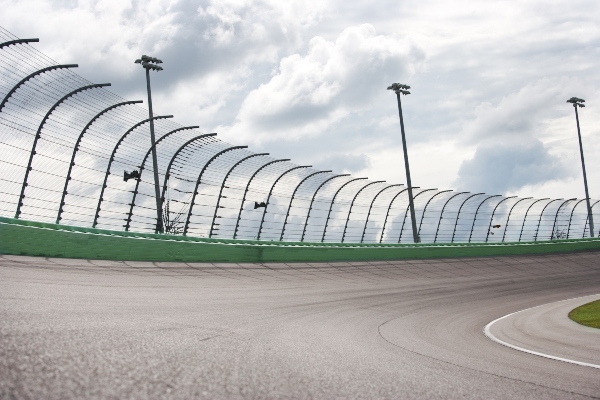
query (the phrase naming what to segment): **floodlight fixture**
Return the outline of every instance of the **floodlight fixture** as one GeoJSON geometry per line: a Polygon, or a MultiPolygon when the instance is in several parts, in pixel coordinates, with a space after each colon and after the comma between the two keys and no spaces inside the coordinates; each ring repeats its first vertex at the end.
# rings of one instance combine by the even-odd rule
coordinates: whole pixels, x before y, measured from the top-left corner
{"type": "Polygon", "coordinates": [[[586,100],[582,99],[576,97],[572,97],[566,102],[573,104],[574,107],[579,107],[581,108],[586,106],[583,104],[585,101],[586,100]]]}

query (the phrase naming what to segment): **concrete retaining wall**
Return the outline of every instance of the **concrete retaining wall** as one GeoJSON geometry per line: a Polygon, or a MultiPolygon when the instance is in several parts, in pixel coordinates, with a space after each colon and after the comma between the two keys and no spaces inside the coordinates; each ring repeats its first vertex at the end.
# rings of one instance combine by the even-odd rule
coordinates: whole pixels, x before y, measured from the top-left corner
{"type": "Polygon", "coordinates": [[[278,242],[207,239],[167,235],[156,235],[73,227],[20,220],[0,217],[0,254],[74,258],[143,261],[227,262],[306,262],[416,259],[450,257],[474,257],[565,252],[589,250],[600,250],[600,238],[542,242],[487,244],[480,243],[464,244],[350,244],[278,242]]]}

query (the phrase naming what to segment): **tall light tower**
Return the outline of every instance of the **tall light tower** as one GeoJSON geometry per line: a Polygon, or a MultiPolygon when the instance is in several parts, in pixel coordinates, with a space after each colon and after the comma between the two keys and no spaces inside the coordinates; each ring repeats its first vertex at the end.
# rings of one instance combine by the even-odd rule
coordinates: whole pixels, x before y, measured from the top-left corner
{"type": "Polygon", "coordinates": [[[588,217],[590,228],[590,237],[594,237],[594,227],[592,210],[590,204],[590,198],[588,189],[587,180],[582,143],[579,120],[578,115],[578,107],[585,107],[584,103],[585,100],[576,97],[572,97],[566,102],[572,104],[575,110],[576,121],[577,125],[580,152],[582,167],[585,192],[588,213],[588,217]]]}
{"type": "Polygon", "coordinates": [[[409,205],[411,217],[413,235],[414,243],[419,243],[420,239],[417,232],[416,219],[414,207],[412,187],[406,143],[401,102],[400,94],[407,95],[411,93],[408,90],[410,86],[398,83],[394,83],[386,89],[392,90],[396,93],[399,113],[401,131],[405,166],[407,184],[409,200],[409,205]]]}
{"type": "Polygon", "coordinates": [[[148,96],[149,112],[150,133],[154,175],[155,192],[157,212],[157,219],[155,233],[163,233],[163,228],[162,203],[160,197],[160,185],[158,173],[158,169],[154,128],[151,94],[150,77],[149,70],[160,71],[164,69],[157,65],[163,62],[159,59],[143,55],[141,58],[136,60],[135,63],[139,63],[146,70],[147,92],[148,96]]]}

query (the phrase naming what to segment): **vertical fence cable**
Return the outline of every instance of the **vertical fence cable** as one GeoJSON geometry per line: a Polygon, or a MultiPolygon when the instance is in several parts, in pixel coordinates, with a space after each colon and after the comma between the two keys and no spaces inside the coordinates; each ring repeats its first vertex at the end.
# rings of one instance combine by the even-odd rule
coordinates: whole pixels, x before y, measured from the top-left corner
{"type": "MultiPolygon", "coordinates": [[[[405,224],[410,207],[411,200],[409,198],[409,203],[405,211],[402,224],[399,235],[398,242],[400,244],[401,240],[404,229],[405,224]]],[[[426,189],[413,196],[412,201],[413,205],[414,203],[414,199],[416,199],[419,195],[432,191],[439,190],[437,189],[426,189]]]]}
{"type": "Polygon", "coordinates": [[[467,194],[470,192],[461,192],[457,193],[452,196],[447,200],[442,208],[439,219],[438,218],[438,223],[434,239],[434,243],[436,243],[440,226],[441,225],[441,221],[443,218],[443,214],[446,207],[449,202],[454,198],[462,194],[467,194]]]}
{"type": "Polygon", "coordinates": [[[355,201],[358,196],[363,190],[372,185],[380,183],[384,183],[386,181],[375,181],[367,184],[362,187],[361,188],[354,196],[349,209],[345,224],[341,242],[344,243],[345,238],[348,225],[349,221],[355,201]]]}
{"type": "Polygon", "coordinates": [[[508,215],[504,230],[502,240],[503,243],[505,241],[506,231],[507,233],[508,226],[512,212],[517,205],[522,201],[526,200],[531,199],[531,197],[528,197],[520,199],[518,201],[514,203],[509,212],[508,215]]]}
{"type": "Polygon", "coordinates": [[[257,240],[260,240],[261,235],[265,217],[268,206],[269,206],[271,197],[274,189],[277,184],[282,177],[295,170],[300,169],[306,168],[310,168],[313,166],[297,166],[287,170],[280,175],[271,186],[271,188],[267,197],[263,211],[259,228],[257,236],[257,240]]]}
{"type": "Polygon", "coordinates": [[[565,238],[569,239],[570,232],[573,215],[577,206],[582,202],[586,200],[584,199],[582,199],[578,201],[572,209],[569,220],[567,232],[567,237],[565,238]]]}
{"type": "Polygon", "coordinates": [[[373,207],[373,205],[380,194],[386,190],[390,188],[400,186],[404,186],[401,184],[392,184],[380,190],[374,197],[370,204],[370,205],[365,222],[365,223],[361,237],[361,241],[359,242],[363,243],[365,234],[369,220],[370,215],[373,207]]]}
{"type": "Polygon", "coordinates": [[[433,199],[439,195],[453,191],[451,190],[445,190],[437,193],[428,200],[424,208],[420,221],[417,234],[417,237],[420,237],[420,234],[423,221],[428,207],[430,203],[433,199]]]}
{"type": "Polygon", "coordinates": [[[528,208],[525,214],[523,221],[521,230],[518,241],[520,242],[521,240],[524,229],[524,228],[528,214],[531,208],[537,203],[541,201],[550,200],[547,198],[542,198],[544,199],[539,199],[533,202],[528,208]]]}
{"type": "Polygon", "coordinates": [[[576,198],[571,198],[562,203],[558,208],[556,213],[551,234],[551,240],[556,239],[557,239],[556,234],[557,234],[556,229],[557,221],[559,213],[562,207],[566,204],[572,201],[576,200],[576,198]]]}
{"type": "Polygon", "coordinates": [[[258,154],[253,154],[245,157],[240,160],[233,165],[229,170],[225,176],[222,182],[217,200],[211,225],[209,234],[209,238],[212,237],[213,229],[214,229],[215,221],[217,217],[217,212],[219,208],[221,198],[225,184],[232,171],[239,165],[243,162],[249,159],[254,157],[267,156],[270,154],[268,153],[256,153],[258,154]]]}
{"type": "Polygon", "coordinates": [[[301,242],[305,241],[304,240],[305,235],[308,223],[314,202],[317,194],[322,187],[327,183],[334,179],[341,177],[349,176],[349,174],[343,174],[339,175],[336,175],[332,177],[329,178],[320,184],[314,192],[309,206],[302,233],[301,238],[301,242]]]}
{"type": "Polygon", "coordinates": [[[331,214],[331,212],[338,194],[339,194],[342,189],[351,183],[360,180],[364,180],[369,178],[354,178],[345,183],[339,188],[338,189],[334,195],[330,203],[330,205],[324,229],[322,236],[321,242],[324,242],[324,240],[326,233],[331,214]]]}
{"type": "Polygon", "coordinates": [[[489,238],[490,232],[492,228],[492,224],[495,213],[500,204],[504,203],[503,202],[512,198],[514,198],[517,196],[509,196],[511,197],[506,197],[501,200],[501,201],[497,203],[494,209],[490,218],[490,220],[486,236],[486,238],[485,242],[487,243],[489,238]]]}
{"type": "Polygon", "coordinates": [[[537,239],[541,222],[545,209],[553,202],[562,200],[564,199],[553,199],[545,205],[540,214],[536,231],[534,238],[534,242],[538,240],[537,239]]]}
{"type": "Polygon", "coordinates": [[[206,170],[211,164],[215,160],[222,155],[230,151],[241,149],[245,149],[249,146],[233,146],[225,149],[219,152],[209,159],[205,164],[202,169],[197,178],[188,210],[186,221],[184,228],[183,235],[187,235],[188,230],[193,208],[195,204],[195,200],[198,193],[198,188],[200,184],[204,174],[206,170]]]}
{"type": "Polygon", "coordinates": [[[488,200],[492,198],[499,197],[501,197],[501,195],[492,195],[483,200],[479,205],[476,210],[473,221],[470,233],[468,242],[470,243],[472,239],[473,230],[474,230],[477,217],[479,211],[482,205],[488,200]]]}
{"type": "MultiPolygon", "coordinates": [[[[384,221],[380,238],[379,243],[382,243],[389,215],[390,211],[392,207],[393,203],[399,195],[406,191],[408,191],[408,188],[406,188],[397,193],[392,199],[389,204],[384,221]]],[[[412,189],[416,189],[420,187],[412,187],[412,189]]]]}
{"type": "MultiPolygon", "coordinates": [[[[94,218],[93,226],[94,228],[97,226],[99,217],[100,217],[101,206],[104,199],[103,197],[105,189],[107,188],[107,181],[110,174],[110,170],[115,158],[115,154],[122,143],[129,134],[139,127],[146,123],[150,121],[150,117],[137,123],[128,129],[120,138],[115,145],[111,154],[107,168],[104,176],[104,180],[102,185],[94,218]]],[[[159,116],[153,117],[154,120],[158,119],[173,118],[172,114],[167,116],[159,116]]]]}
{"type": "Polygon", "coordinates": [[[461,204],[457,213],[457,216],[455,222],[452,236],[451,241],[451,243],[454,243],[455,236],[460,216],[460,214],[464,205],[465,205],[467,201],[474,197],[485,194],[486,193],[476,193],[466,198],[461,204]]]}
{"type": "MultiPolygon", "coordinates": [[[[291,161],[288,159],[282,159],[271,161],[263,165],[257,169],[249,179],[245,188],[237,218],[235,227],[234,232],[233,239],[236,239],[242,212],[245,200],[251,183],[257,174],[262,170],[270,165],[277,163],[291,161]]],[[[266,205],[265,208],[266,210],[266,205]]]]}

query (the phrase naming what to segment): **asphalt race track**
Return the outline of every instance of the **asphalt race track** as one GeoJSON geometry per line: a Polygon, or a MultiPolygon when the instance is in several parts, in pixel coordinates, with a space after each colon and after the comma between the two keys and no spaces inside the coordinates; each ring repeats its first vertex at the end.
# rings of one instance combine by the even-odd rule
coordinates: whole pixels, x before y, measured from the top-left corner
{"type": "Polygon", "coordinates": [[[486,335],[495,341],[518,350],[527,352],[549,358],[600,369],[600,330],[580,325],[567,317],[570,311],[584,304],[600,299],[600,294],[598,294],[546,304],[513,313],[492,322],[486,326],[486,335]]]}
{"type": "MultiPolygon", "coordinates": [[[[0,399],[150,398],[155,399],[227,398],[360,399],[571,399],[600,398],[600,370],[554,360],[507,348],[487,338],[482,329],[490,322],[512,312],[567,299],[600,293],[600,251],[550,255],[385,262],[310,264],[199,264],[123,262],[0,256],[0,399]]],[[[575,357],[587,344],[574,337],[575,352],[569,354],[568,346],[561,346],[561,356],[575,357]]]]}

